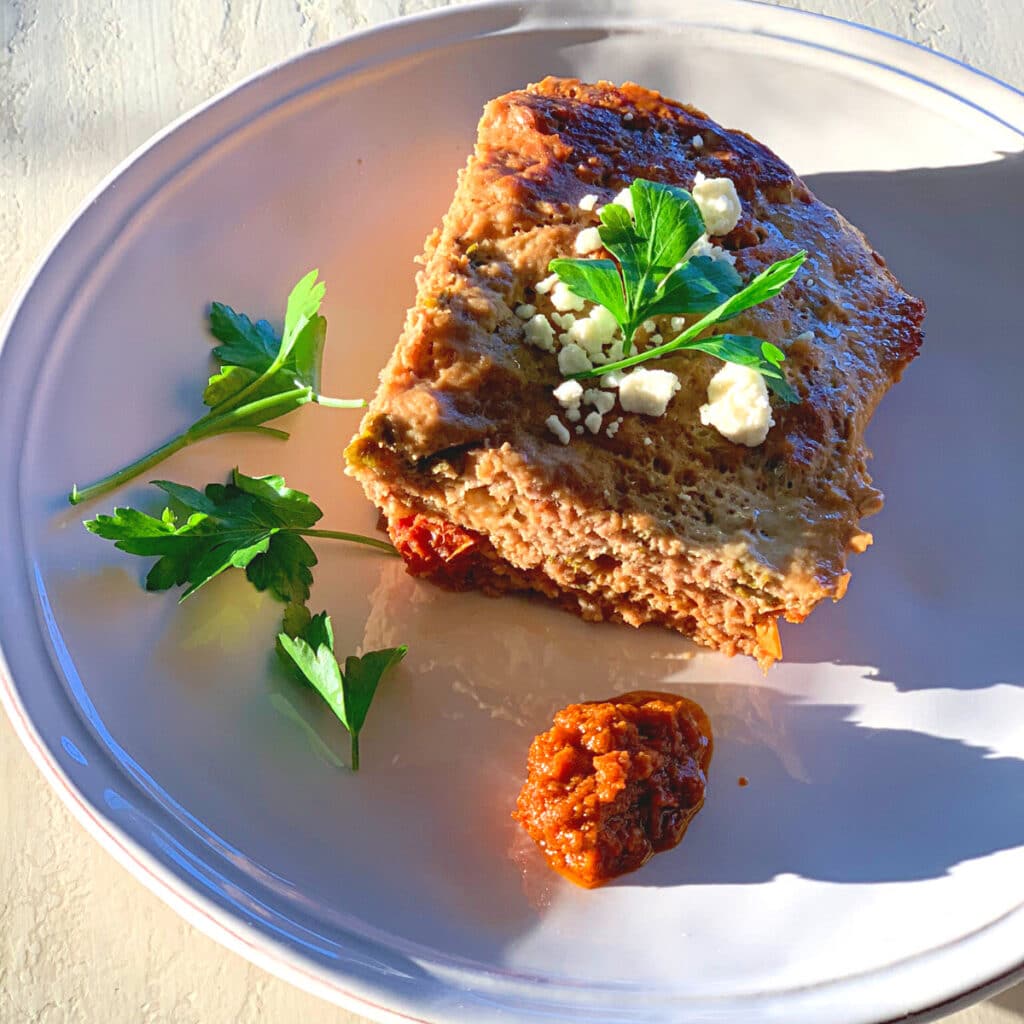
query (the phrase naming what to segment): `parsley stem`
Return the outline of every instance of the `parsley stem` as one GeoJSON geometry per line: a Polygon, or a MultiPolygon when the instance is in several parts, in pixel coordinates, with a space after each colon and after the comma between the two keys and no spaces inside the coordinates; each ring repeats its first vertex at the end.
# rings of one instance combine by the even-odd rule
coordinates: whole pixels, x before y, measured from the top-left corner
{"type": "Polygon", "coordinates": [[[361,544],[375,548],[394,556],[398,556],[397,550],[388,542],[358,534],[330,530],[316,529],[294,531],[305,537],[315,537],[341,540],[361,544]]]}
{"type": "Polygon", "coordinates": [[[314,393],[313,401],[317,404],[327,407],[343,409],[360,409],[365,407],[367,403],[364,399],[340,399],[332,398],[314,393]]]}
{"type": "Polygon", "coordinates": [[[222,433],[254,428],[259,425],[243,422],[272,409],[277,405],[293,408],[310,401],[311,391],[307,386],[296,389],[267,397],[221,414],[204,416],[181,434],[136,461],[80,490],[75,485],[68,497],[70,504],[77,505],[107,493],[123,485],[192,443],[222,433]]]}
{"type": "Polygon", "coordinates": [[[102,495],[121,486],[169,457],[190,444],[193,440],[186,431],[148,454],[117,471],[82,489],[74,485],[67,499],[71,505],[77,505],[102,495]]]}
{"type": "Polygon", "coordinates": [[[359,769],[360,756],[359,758],[359,736],[358,732],[350,732],[351,742],[351,770],[356,773],[359,769]]]}
{"type": "Polygon", "coordinates": [[[289,432],[275,428],[272,428],[260,425],[241,425],[239,426],[226,428],[222,433],[237,432],[246,432],[259,434],[265,436],[272,437],[279,440],[287,440],[291,437],[289,432]]]}

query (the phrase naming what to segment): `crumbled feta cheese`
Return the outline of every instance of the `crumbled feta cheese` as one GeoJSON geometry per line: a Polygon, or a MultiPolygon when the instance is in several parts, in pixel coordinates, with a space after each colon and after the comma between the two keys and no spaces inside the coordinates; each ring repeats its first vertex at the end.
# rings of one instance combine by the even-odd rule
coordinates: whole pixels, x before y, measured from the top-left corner
{"type": "Polygon", "coordinates": [[[569,421],[574,423],[579,421],[582,415],[579,406],[578,405],[570,407],[566,411],[566,417],[569,421]]]}
{"type": "Polygon", "coordinates": [[[609,392],[594,388],[588,388],[583,393],[583,402],[594,407],[601,415],[608,413],[614,407],[615,401],[615,395],[609,392]]]}
{"type": "Polygon", "coordinates": [[[656,322],[652,319],[648,319],[642,322],[642,326],[643,330],[650,334],[656,331],[656,322]]]}
{"type": "Polygon", "coordinates": [[[609,348],[606,354],[608,362],[616,362],[624,358],[624,345],[622,340],[616,340],[609,348]]]}
{"type": "Polygon", "coordinates": [[[629,185],[618,193],[612,201],[613,204],[624,207],[629,213],[631,217],[635,215],[633,205],[633,199],[629,185]]]}
{"type": "Polygon", "coordinates": [[[586,227],[579,232],[575,240],[574,247],[577,254],[582,255],[586,255],[600,250],[603,245],[598,227],[586,227]]]}
{"type": "Polygon", "coordinates": [[[685,317],[681,316],[672,316],[670,322],[671,330],[677,332],[682,331],[685,327],[685,317]]]}
{"type": "Polygon", "coordinates": [[[524,323],[525,340],[530,344],[549,353],[554,351],[554,332],[552,326],[543,314],[536,314],[524,323]]]}
{"type": "Polygon", "coordinates": [[[644,447],[653,445],[653,440],[649,436],[645,436],[643,440],[644,447]]]}
{"type": "Polygon", "coordinates": [[[697,134],[692,137],[691,142],[692,146],[696,149],[702,149],[704,145],[704,141],[701,135],[697,134]]]}
{"type": "Polygon", "coordinates": [[[515,309],[515,315],[521,319],[525,320],[529,320],[536,314],[537,310],[535,305],[525,303],[518,305],[515,309]]]}
{"type": "Polygon", "coordinates": [[[622,371],[612,371],[603,375],[600,380],[601,388],[618,389],[624,376],[622,371]]]}
{"type": "Polygon", "coordinates": [[[623,117],[624,122],[631,122],[634,118],[634,114],[631,112],[626,112],[623,117]]]}
{"type": "Polygon", "coordinates": [[[732,180],[724,177],[712,178],[705,178],[701,172],[697,172],[692,192],[693,197],[704,219],[708,234],[714,236],[726,235],[736,227],[742,212],[741,203],[732,180]]]}
{"type": "Polygon", "coordinates": [[[574,343],[569,343],[562,348],[558,354],[558,363],[559,369],[563,376],[568,376],[592,369],[592,364],[585,351],[579,346],[574,343]]]}
{"type": "Polygon", "coordinates": [[[591,433],[596,434],[600,431],[602,423],[602,416],[599,412],[595,411],[589,414],[584,420],[584,424],[591,433]]]}
{"type": "Polygon", "coordinates": [[[766,384],[763,376],[751,368],[727,362],[711,379],[708,386],[708,403],[700,407],[700,419],[703,424],[712,426],[731,441],[753,447],[763,443],[770,428],[774,425],[766,384]]]}
{"type": "Polygon", "coordinates": [[[686,254],[686,260],[699,256],[706,256],[717,261],[724,261],[734,266],[736,259],[735,255],[718,246],[712,244],[706,232],[696,240],[686,254]]]}
{"type": "Polygon", "coordinates": [[[574,405],[579,405],[584,394],[582,386],[577,380],[566,380],[553,390],[553,395],[555,398],[564,409],[574,405]]]}
{"type": "Polygon", "coordinates": [[[648,340],[650,345],[655,347],[663,343],[663,337],[660,332],[655,332],[650,336],[648,340]]]}
{"type": "Polygon", "coordinates": [[[618,326],[613,314],[603,306],[595,305],[586,318],[577,319],[568,331],[569,341],[574,342],[582,347],[591,359],[602,354],[603,347],[611,343],[618,326]]]}
{"type": "Polygon", "coordinates": [[[798,342],[811,343],[816,339],[813,331],[808,330],[797,336],[794,340],[798,342]]]}
{"type": "Polygon", "coordinates": [[[621,419],[618,419],[609,424],[606,430],[606,436],[609,438],[613,438],[617,433],[621,425],[621,419]]]}
{"type": "Polygon", "coordinates": [[[564,445],[568,445],[570,440],[570,432],[554,413],[545,420],[546,425],[552,434],[564,445]]]}
{"type": "Polygon", "coordinates": [[[574,294],[565,283],[560,280],[553,286],[550,295],[550,299],[555,309],[560,312],[579,311],[584,308],[584,299],[574,294]]]}
{"type": "Polygon", "coordinates": [[[678,378],[673,372],[662,370],[648,370],[643,367],[638,367],[623,377],[619,389],[619,399],[624,410],[654,416],[663,416],[666,410],[668,403],[681,386],[678,378]]]}
{"type": "Polygon", "coordinates": [[[553,323],[564,331],[568,331],[574,324],[577,319],[570,313],[560,313],[556,312],[551,315],[551,319],[553,323]]]}
{"type": "Polygon", "coordinates": [[[599,198],[597,194],[590,193],[585,195],[579,200],[578,207],[582,210],[589,212],[593,211],[597,203],[599,198]]]}
{"type": "Polygon", "coordinates": [[[584,428],[582,424],[579,424],[575,426],[574,430],[577,435],[582,435],[584,432],[584,428]]]}
{"type": "Polygon", "coordinates": [[[543,295],[549,293],[551,290],[559,281],[558,275],[553,273],[539,282],[535,287],[535,291],[539,294],[543,295]]]}

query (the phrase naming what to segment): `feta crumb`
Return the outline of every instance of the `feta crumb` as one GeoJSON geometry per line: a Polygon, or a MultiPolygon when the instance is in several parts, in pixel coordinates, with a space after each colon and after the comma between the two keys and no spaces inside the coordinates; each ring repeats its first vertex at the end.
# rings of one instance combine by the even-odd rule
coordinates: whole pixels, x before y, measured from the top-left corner
{"type": "Polygon", "coordinates": [[[624,122],[630,122],[634,120],[634,114],[631,112],[626,112],[623,117],[624,122]]]}
{"type": "Polygon", "coordinates": [[[612,362],[616,362],[624,358],[624,346],[622,340],[616,340],[609,348],[607,354],[607,361],[612,362]]]}
{"type": "Polygon", "coordinates": [[[602,423],[602,416],[599,412],[595,411],[589,414],[584,420],[584,424],[591,433],[596,434],[600,431],[602,423]]]}
{"type": "Polygon", "coordinates": [[[655,332],[656,328],[656,322],[652,319],[648,319],[642,322],[642,326],[643,330],[649,334],[655,332]]]}
{"type": "Polygon", "coordinates": [[[529,320],[536,314],[537,310],[535,305],[523,303],[517,306],[514,311],[516,316],[524,320],[529,320]]]}
{"type": "Polygon", "coordinates": [[[530,344],[549,353],[554,351],[554,332],[552,326],[543,314],[537,314],[527,320],[524,326],[525,340],[530,344]]]}
{"type": "Polygon", "coordinates": [[[552,287],[550,297],[553,307],[560,312],[579,311],[584,308],[584,299],[574,294],[565,283],[560,280],[552,287]]]}
{"type": "Polygon", "coordinates": [[[676,332],[684,330],[685,326],[685,317],[681,316],[672,316],[670,322],[671,330],[676,332]]]}
{"type": "Polygon", "coordinates": [[[811,343],[815,341],[815,335],[813,331],[809,330],[797,335],[794,340],[798,342],[811,343]]]}
{"type": "Polygon", "coordinates": [[[614,407],[615,401],[615,395],[610,392],[594,388],[588,388],[583,393],[583,402],[594,407],[601,415],[608,413],[614,407]]]}
{"type": "Polygon", "coordinates": [[[706,256],[717,261],[724,261],[734,266],[736,259],[735,255],[718,246],[712,244],[707,233],[697,239],[686,253],[685,259],[690,259],[699,256],[706,256]]]}
{"type": "Polygon", "coordinates": [[[653,416],[662,416],[666,411],[668,403],[681,386],[678,378],[673,372],[662,370],[648,370],[643,367],[639,367],[623,377],[619,390],[619,399],[624,410],[653,416]]]}
{"type": "Polygon", "coordinates": [[[597,194],[590,193],[583,196],[578,203],[578,207],[582,210],[589,212],[593,211],[597,203],[599,198],[597,194]]]}
{"type": "Polygon", "coordinates": [[[623,371],[612,371],[603,375],[600,379],[601,388],[605,388],[618,389],[623,378],[623,371]]]}
{"type": "Polygon", "coordinates": [[[605,433],[608,438],[613,438],[617,433],[621,424],[621,420],[616,420],[608,425],[605,433]]]}
{"type": "Polygon", "coordinates": [[[583,396],[583,389],[581,384],[575,380],[566,380],[553,390],[553,395],[555,398],[564,409],[574,405],[579,405],[583,396]]]}
{"type": "Polygon", "coordinates": [[[553,273],[539,282],[535,287],[535,291],[539,294],[543,295],[549,293],[551,290],[559,281],[558,275],[553,273]]]}
{"type": "Polygon", "coordinates": [[[563,376],[568,376],[592,369],[592,364],[585,351],[575,343],[569,343],[562,348],[558,355],[558,363],[559,369],[563,376]]]}
{"type": "Polygon", "coordinates": [[[655,347],[663,343],[663,337],[660,332],[655,332],[650,336],[648,340],[651,346],[655,347]]]}
{"type": "Polygon", "coordinates": [[[570,422],[577,423],[581,418],[581,413],[579,405],[569,407],[566,411],[566,417],[570,422]]]}
{"type": "Polygon", "coordinates": [[[574,247],[577,254],[582,255],[586,255],[597,251],[603,248],[603,244],[598,227],[586,227],[579,232],[575,240],[574,247]]]}
{"type": "Polygon", "coordinates": [[[582,435],[584,432],[584,428],[582,424],[579,424],[575,426],[574,430],[577,435],[582,435]]]}
{"type": "Polygon", "coordinates": [[[570,432],[554,413],[545,420],[546,425],[552,434],[564,445],[568,445],[570,441],[570,432]]]}
{"type": "Polygon", "coordinates": [[[574,325],[576,318],[570,313],[560,313],[556,312],[551,315],[551,319],[553,323],[564,331],[568,331],[574,325]]]}
{"type": "Polygon", "coordinates": [[[619,326],[613,314],[603,306],[595,305],[586,318],[577,319],[568,331],[569,340],[579,345],[587,352],[591,359],[602,353],[603,348],[611,342],[619,326]]]}
{"type": "Polygon", "coordinates": [[[696,149],[702,149],[704,145],[704,141],[701,135],[697,134],[692,137],[691,142],[692,146],[696,149]]]}
{"type": "Polygon", "coordinates": [[[712,178],[705,178],[701,172],[697,172],[692,191],[692,195],[702,214],[708,234],[714,236],[726,235],[736,227],[742,212],[741,203],[732,180],[724,177],[712,178]]]}
{"type": "Polygon", "coordinates": [[[629,185],[618,193],[612,201],[613,204],[624,207],[629,213],[631,217],[635,215],[633,205],[633,200],[629,185]]]}
{"type": "Polygon", "coordinates": [[[650,446],[653,444],[653,440],[649,436],[645,436],[643,440],[644,446],[650,446]]]}
{"type": "Polygon", "coordinates": [[[701,423],[714,427],[729,440],[752,448],[763,443],[770,428],[774,425],[767,387],[763,376],[751,368],[728,362],[711,379],[708,386],[708,403],[699,407],[701,423]]]}

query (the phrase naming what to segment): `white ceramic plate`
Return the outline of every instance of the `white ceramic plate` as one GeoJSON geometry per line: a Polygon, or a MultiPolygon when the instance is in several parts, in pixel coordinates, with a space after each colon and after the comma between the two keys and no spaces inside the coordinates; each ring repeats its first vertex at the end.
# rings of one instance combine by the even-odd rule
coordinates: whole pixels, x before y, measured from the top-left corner
{"type": "MultiPolygon", "coordinates": [[[[827,19],[745,3],[570,1],[536,6],[504,3],[423,17],[351,38],[260,75],[162,134],[100,189],[42,265],[12,317],[0,357],[0,636],[6,661],[5,704],[34,759],[86,826],[138,877],[207,932],[292,982],[378,1018],[483,1023],[502,1020],[863,1024],[920,1012],[1012,979],[1024,951],[1024,676],[1020,661],[1022,462],[1019,443],[1024,352],[1019,319],[1024,97],[979,74],[897,40],[827,19]],[[444,594],[409,579],[393,561],[321,544],[314,605],[332,610],[342,649],[408,642],[411,655],[381,692],[364,735],[364,771],[356,778],[339,765],[346,739],[327,709],[277,675],[268,653],[280,608],[227,577],[179,608],[173,596],[141,593],[142,565],[86,533],[78,522],[114,502],[69,511],[63,493],[144,451],[196,416],[208,349],[201,316],[211,297],[272,317],[299,273],[318,265],[329,284],[329,391],[368,395],[413,295],[413,257],[446,206],[485,99],[550,73],[635,80],[691,101],[772,145],[866,233],[930,310],[925,351],[874,421],[875,473],[889,499],[845,601],[785,634],[787,660],[763,679],[751,663],[698,653],[667,633],[585,625],[543,604],[444,594]],[[705,705],[718,733],[708,802],[682,846],[607,889],[584,893],[550,874],[509,818],[530,738],[565,701],[639,687],[674,687],[705,705]]],[[[160,474],[199,485],[237,463],[249,473],[280,471],[324,505],[326,526],[372,529],[374,513],[340,472],[340,449],[357,424],[355,414],[315,409],[294,417],[294,442],[219,440],[176,457],[160,474]]],[[[155,504],[141,483],[117,499],[155,504]]]]}

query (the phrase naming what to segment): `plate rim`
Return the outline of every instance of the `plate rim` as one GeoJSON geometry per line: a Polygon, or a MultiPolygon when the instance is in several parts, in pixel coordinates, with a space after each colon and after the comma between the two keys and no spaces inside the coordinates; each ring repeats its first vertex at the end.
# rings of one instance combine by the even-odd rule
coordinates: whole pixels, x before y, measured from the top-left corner
{"type": "MultiPolygon", "coordinates": [[[[293,68],[330,52],[339,56],[333,73],[290,89],[279,90],[252,104],[243,117],[212,137],[150,192],[143,191],[133,202],[134,215],[177,174],[205,151],[296,96],[313,93],[326,83],[352,72],[386,64],[410,52],[387,44],[443,24],[467,23],[479,15],[508,13],[502,30],[491,28],[457,38],[476,39],[531,26],[539,15],[541,27],[553,27],[554,12],[561,8],[575,15],[577,24],[642,26],[662,0],[644,0],[635,6],[627,0],[609,0],[608,5],[589,7],[585,0],[535,4],[513,0],[479,0],[455,7],[442,7],[371,26],[302,52],[257,71],[174,119],[114,167],[89,194],[38,258],[0,321],[1,356],[40,278],[92,208],[122,176],[183,127],[228,101],[293,68]],[[350,65],[342,55],[368,42],[378,47],[367,60],[350,65]]],[[[155,857],[82,792],[65,771],[27,713],[0,642],[0,698],[16,734],[47,781],[85,830],[139,881],[200,931],[271,973],[311,993],[382,1021],[428,1021],[374,1000],[367,993],[379,990],[359,979],[359,993],[341,987],[339,980],[356,981],[353,975],[325,970],[284,942],[244,925],[238,915],[223,909],[155,857]]],[[[864,47],[834,48],[837,53],[911,78],[950,97],[1024,137],[1024,92],[966,63],[886,31],[825,14],[775,6],[762,0],[722,0],[702,23],[723,28],[722,21],[744,11],[759,10],[767,20],[789,24],[826,23],[846,40],[864,42],[864,47]],[[962,82],[998,99],[1022,118],[1019,127],[956,89],[909,70],[912,56],[927,68],[956,69],[956,86],[962,82]],[[908,58],[906,67],[866,55],[871,39],[908,58]]],[[[928,1020],[1005,988],[1024,976],[1023,959],[977,979],[969,988],[947,994],[940,1000],[886,1020],[928,1020]]],[[[1024,918],[1024,905],[942,947],[913,955],[911,962],[945,955],[1012,918],[1024,918]]],[[[866,978],[877,979],[900,970],[907,961],[897,961],[857,976],[824,981],[810,987],[830,993],[866,978]]],[[[759,1011],[780,1000],[784,1009],[808,989],[794,988],[740,997],[739,1010],[748,999],[766,998],[759,1011]]],[[[798,36],[747,28],[738,30],[821,49],[832,49],[798,36]]],[[[420,40],[412,52],[424,52],[452,38],[452,34],[420,40]]],[[[20,459],[12,459],[14,481],[21,478],[20,459]]],[[[27,553],[24,541],[16,555],[25,569],[27,553]]],[[[675,20],[679,23],[693,22],[680,8],[675,20]]],[[[20,535],[23,524],[19,515],[12,531],[20,535]]],[[[20,488],[14,487],[13,504],[19,504],[20,488]]],[[[719,1005],[722,1009],[733,997],[723,997],[719,1005]]],[[[855,1019],[835,1015],[836,1023],[855,1019]]],[[[114,232],[119,234],[129,217],[114,232]]]]}

